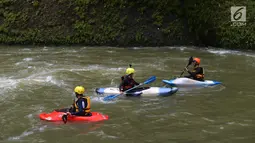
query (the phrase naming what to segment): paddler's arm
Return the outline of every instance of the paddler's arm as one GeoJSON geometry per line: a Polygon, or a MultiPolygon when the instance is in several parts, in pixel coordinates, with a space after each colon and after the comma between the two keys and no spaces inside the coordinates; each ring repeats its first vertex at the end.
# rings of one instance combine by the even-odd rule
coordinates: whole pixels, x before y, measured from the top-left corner
{"type": "Polygon", "coordinates": [[[136,82],[133,78],[133,80],[135,84],[135,85],[139,85],[141,83],[136,82]]]}
{"type": "Polygon", "coordinates": [[[119,91],[123,91],[124,89],[123,90],[124,86],[124,81],[123,79],[119,86],[119,91]]]}
{"type": "Polygon", "coordinates": [[[200,72],[201,68],[197,68],[196,71],[192,72],[188,70],[187,72],[193,77],[194,77],[200,72]]]}
{"type": "Polygon", "coordinates": [[[183,77],[190,78],[192,77],[190,73],[189,72],[189,71],[186,66],[184,69],[184,71],[188,72],[190,74],[185,76],[183,77]]]}

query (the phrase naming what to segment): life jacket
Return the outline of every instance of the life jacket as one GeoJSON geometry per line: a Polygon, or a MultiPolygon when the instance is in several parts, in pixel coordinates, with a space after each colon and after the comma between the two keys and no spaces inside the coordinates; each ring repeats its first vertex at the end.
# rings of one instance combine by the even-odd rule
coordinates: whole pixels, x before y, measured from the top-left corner
{"type": "Polygon", "coordinates": [[[199,73],[195,75],[195,78],[198,80],[204,80],[204,69],[201,67],[197,67],[193,69],[193,73],[194,72],[198,69],[196,68],[201,68],[200,72],[199,73]]]}
{"type": "Polygon", "coordinates": [[[123,88],[125,90],[129,89],[135,86],[135,82],[134,79],[129,77],[129,75],[125,75],[121,77],[121,82],[124,82],[122,81],[127,80],[127,83],[124,83],[123,88]]]}
{"type": "MultiPolygon", "coordinates": [[[[82,99],[83,99],[86,104],[87,102],[86,106],[87,105],[84,109],[85,114],[86,113],[90,113],[90,97],[82,97],[82,99]]],[[[78,102],[79,99],[77,99],[74,103],[74,107],[76,112],[78,112],[79,111],[78,102]]]]}

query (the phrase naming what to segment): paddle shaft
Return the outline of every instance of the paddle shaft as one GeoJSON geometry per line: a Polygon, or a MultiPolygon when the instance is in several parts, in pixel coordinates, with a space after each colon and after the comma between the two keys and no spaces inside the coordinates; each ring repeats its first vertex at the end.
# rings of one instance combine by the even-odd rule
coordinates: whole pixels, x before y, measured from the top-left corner
{"type": "MultiPolygon", "coordinates": [[[[127,92],[132,90],[145,84],[148,84],[149,83],[153,81],[151,81],[149,81],[150,82],[146,83],[147,81],[145,82],[140,84],[134,87],[127,90],[121,94],[115,96],[115,97],[119,96],[123,94],[126,94],[127,92]]],[[[153,80],[154,81],[155,80],[156,80],[156,78],[155,76],[153,77],[152,77],[148,80],[153,80]],[[154,78],[155,78],[154,80],[153,78],[154,78]]]]}
{"type": "MultiPolygon", "coordinates": [[[[182,76],[185,71],[186,70],[183,70],[179,77],[180,78],[182,76]]],[[[189,68],[187,67],[191,64],[189,64],[184,68],[189,68]]]]}
{"type": "MultiPolygon", "coordinates": [[[[66,124],[68,118],[68,114],[64,114],[62,117],[63,122],[66,124]]],[[[75,101],[75,97],[73,100],[73,106],[72,109],[74,107],[75,101]]],[[[69,108],[69,110],[70,110],[70,109],[69,108]]]]}
{"type": "MultiPolygon", "coordinates": [[[[192,63],[193,59],[192,55],[189,59],[189,61],[185,68],[188,68],[188,66],[192,63]]],[[[180,75],[179,78],[182,76],[185,71],[185,69],[184,69],[180,75]]]]}
{"type": "Polygon", "coordinates": [[[151,77],[144,82],[139,84],[139,85],[136,86],[131,88],[120,94],[116,95],[110,95],[104,98],[105,101],[107,98],[107,100],[115,98],[121,95],[125,94],[130,91],[145,84],[148,84],[156,80],[156,78],[157,77],[153,76],[151,77]]]}
{"type": "Polygon", "coordinates": [[[62,119],[64,123],[65,124],[66,124],[68,115],[66,114],[65,113],[62,117],[62,119]]]}
{"type": "Polygon", "coordinates": [[[125,94],[130,91],[134,89],[143,85],[145,84],[143,83],[138,85],[136,86],[135,86],[132,88],[131,88],[120,94],[115,96],[116,97],[120,96],[121,95],[125,94]]]}

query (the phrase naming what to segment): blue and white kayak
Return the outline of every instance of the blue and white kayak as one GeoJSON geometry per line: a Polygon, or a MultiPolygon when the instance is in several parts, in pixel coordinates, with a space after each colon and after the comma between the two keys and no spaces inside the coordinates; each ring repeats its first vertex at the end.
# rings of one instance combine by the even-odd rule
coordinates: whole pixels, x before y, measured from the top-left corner
{"type": "Polygon", "coordinates": [[[175,78],[177,79],[167,80],[162,80],[162,82],[171,86],[182,87],[204,87],[213,86],[221,84],[221,82],[217,81],[210,80],[200,81],[195,80],[188,78],[175,78]]]}
{"type": "MultiPolygon", "coordinates": [[[[161,87],[150,87],[146,88],[142,90],[129,93],[129,94],[133,94],[135,96],[169,96],[177,92],[178,90],[178,88],[176,87],[167,88],[161,87]]],[[[115,87],[110,87],[106,88],[96,88],[96,90],[95,90],[97,94],[120,94],[119,88],[115,87]]]]}

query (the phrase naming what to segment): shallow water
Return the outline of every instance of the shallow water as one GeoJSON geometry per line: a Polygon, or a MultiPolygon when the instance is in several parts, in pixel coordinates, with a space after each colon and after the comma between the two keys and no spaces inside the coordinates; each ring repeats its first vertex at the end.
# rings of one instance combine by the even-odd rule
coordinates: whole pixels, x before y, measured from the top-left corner
{"type": "Polygon", "coordinates": [[[255,53],[247,52],[213,49],[200,49],[189,47],[142,48],[132,48],[126,49],[122,48],[102,47],[93,48],[89,47],[0,47],[0,61],[1,65],[0,76],[0,124],[1,128],[0,141],[5,143],[12,142],[50,142],[59,143],[82,142],[121,142],[125,143],[157,142],[177,143],[198,142],[214,143],[219,142],[243,142],[247,143],[255,141],[254,123],[255,115],[253,82],[255,78],[253,74],[255,70],[255,53]],[[180,89],[174,96],[162,97],[120,98],[116,101],[108,103],[102,101],[102,97],[93,92],[98,87],[115,87],[119,84],[120,76],[124,74],[126,67],[131,63],[136,70],[135,80],[142,82],[152,75],[157,76],[157,80],[149,86],[164,86],[161,80],[172,78],[180,74],[190,56],[197,56],[202,59],[201,64],[206,70],[206,79],[220,81],[224,83],[220,86],[202,89],[180,89]],[[70,106],[74,97],[73,88],[77,85],[82,85],[86,87],[86,92],[92,99],[92,110],[109,115],[110,120],[97,123],[51,123],[39,120],[38,114],[42,112],[50,112],[55,109],[70,106]]]}

